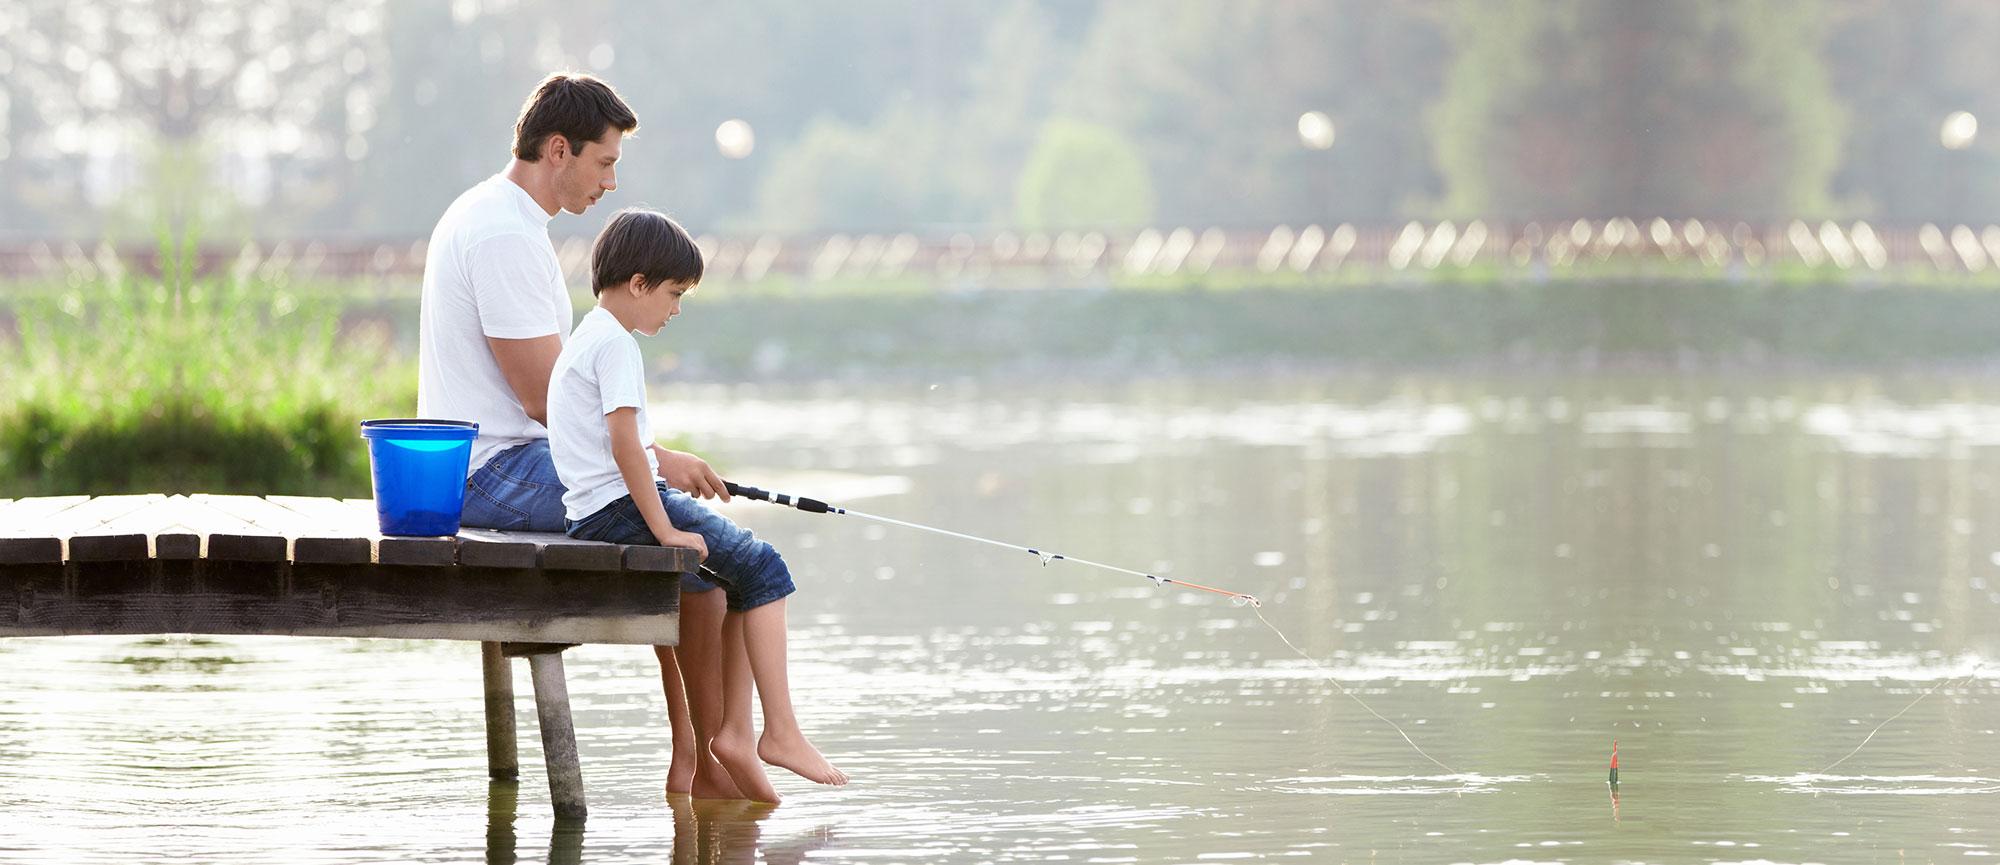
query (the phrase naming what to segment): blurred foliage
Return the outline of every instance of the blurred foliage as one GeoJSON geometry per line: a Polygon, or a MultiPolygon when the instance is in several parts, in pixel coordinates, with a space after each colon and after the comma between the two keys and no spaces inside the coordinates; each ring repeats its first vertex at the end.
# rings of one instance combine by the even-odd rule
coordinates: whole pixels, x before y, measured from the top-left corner
{"type": "Polygon", "coordinates": [[[1827,5],[1799,0],[1744,0],[1725,4],[1686,0],[1619,4],[1575,0],[1486,2],[1463,0],[1450,17],[1458,52],[1442,99],[1433,107],[1434,147],[1449,190],[1440,214],[1451,217],[1563,218],[1637,213],[1770,219],[1830,213],[1830,179],[1838,165],[1842,118],[1818,51],[1831,17],[1827,5]]]}
{"type": "Polygon", "coordinates": [[[408,416],[414,407],[415,363],[395,353],[388,330],[367,324],[343,327],[334,305],[246,280],[188,281],[181,251],[168,243],[162,249],[163,276],[124,273],[89,282],[17,290],[10,309],[17,333],[0,335],[0,362],[10,373],[0,380],[0,488],[6,496],[148,492],[223,492],[368,496],[368,455],[358,436],[358,421],[369,416],[408,416]]]}
{"type": "MultiPolygon", "coordinates": [[[[870,230],[1014,223],[1029,175],[1088,171],[1042,149],[1045,129],[1065,118],[1088,119],[1131,143],[1154,192],[1153,218],[1173,224],[1232,225],[1480,216],[1648,216],[2000,220],[2000,137],[1987,134],[1963,152],[1942,149],[1937,128],[1952,110],[1999,117],[2000,7],[1982,0],[1237,0],[859,0],[837,5],[768,0],[662,6],[649,0],[331,0],[193,0],[162,4],[34,0],[0,5],[0,231],[76,237],[151,229],[116,219],[160,160],[192,160],[206,186],[190,199],[215,236],[422,236],[455,195],[505,165],[515,113],[534,82],[555,68],[598,72],[619,87],[642,121],[621,167],[619,202],[663,207],[704,230],[870,230]],[[719,155],[713,133],[727,119],[749,122],[757,144],[745,160],[719,155]],[[1330,150],[1303,145],[1296,123],[1306,111],[1326,113],[1338,132],[1330,150]]],[[[558,235],[590,235],[606,213],[552,223],[558,235]]]]}
{"type": "Polygon", "coordinates": [[[1037,230],[1103,226],[1138,227],[1151,223],[1156,207],[1154,190],[1140,151],[1115,130],[1089,121],[1055,117],[1046,123],[1019,182],[1017,223],[1026,229],[1037,230]]]}

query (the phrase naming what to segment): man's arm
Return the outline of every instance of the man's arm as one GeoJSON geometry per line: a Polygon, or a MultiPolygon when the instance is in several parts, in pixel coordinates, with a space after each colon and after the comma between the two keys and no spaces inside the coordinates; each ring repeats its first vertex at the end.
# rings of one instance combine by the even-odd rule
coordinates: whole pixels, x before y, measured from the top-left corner
{"type": "Polygon", "coordinates": [[[487,342],[508,384],[530,418],[546,426],[548,390],[553,368],[561,352],[562,342],[559,336],[550,334],[545,336],[523,339],[506,339],[487,337],[487,342]]]}
{"type": "Polygon", "coordinates": [[[671,524],[656,488],[639,437],[636,409],[628,406],[615,409],[604,417],[610,437],[612,454],[629,493],[648,527],[662,546],[678,546],[696,549],[701,559],[706,559],[708,553],[704,539],[698,534],[677,529],[671,524]]]}
{"type": "Polygon", "coordinates": [[[730,501],[731,497],[724,482],[703,459],[690,453],[663,448],[656,444],[648,444],[655,454],[658,465],[658,476],[672,487],[697,498],[719,498],[724,502],[730,501]]]}

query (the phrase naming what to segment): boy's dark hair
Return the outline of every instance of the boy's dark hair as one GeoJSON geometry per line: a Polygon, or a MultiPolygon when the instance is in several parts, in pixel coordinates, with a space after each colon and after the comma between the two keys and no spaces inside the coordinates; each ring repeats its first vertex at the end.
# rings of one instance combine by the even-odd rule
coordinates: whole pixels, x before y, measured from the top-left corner
{"type": "Polygon", "coordinates": [[[580,151],[585,143],[599,141],[611,127],[627,134],[637,129],[638,123],[634,113],[608,84],[591,76],[578,73],[555,73],[544,79],[524,102],[515,129],[514,156],[526,162],[539,162],[543,143],[553,134],[560,134],[568,140],[572,154],[580,151]]]}
{"type": "Polygon", "coordinates": [[[648,290],[666,281],[689,284],[699,283],[704,271],[702,254],[688,233],[676,222],[661,212],[642,208],[629,208],[616,213],[594,241],[592,252],[592,292],[597,295],[607,288],[625,284],[635,275],[643,275],[648,290]]]}

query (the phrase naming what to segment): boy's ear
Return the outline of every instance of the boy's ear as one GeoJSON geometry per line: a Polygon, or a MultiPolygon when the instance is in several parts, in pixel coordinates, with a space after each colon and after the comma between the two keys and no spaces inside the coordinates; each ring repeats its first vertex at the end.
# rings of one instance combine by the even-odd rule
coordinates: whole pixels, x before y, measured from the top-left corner
{"type": "Polygon", "coordinates": [[[645,274],[635,274],[627,281],[627,286],[636,297],[645,294],[647,286],[645,274]]]}

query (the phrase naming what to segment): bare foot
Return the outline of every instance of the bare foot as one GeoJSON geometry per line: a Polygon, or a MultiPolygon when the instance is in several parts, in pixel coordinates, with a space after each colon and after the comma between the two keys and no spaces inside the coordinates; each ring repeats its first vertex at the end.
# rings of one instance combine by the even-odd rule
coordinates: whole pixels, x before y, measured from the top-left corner
{"type": "Polygon", "coordinates": [[[818,783],[837,786],[847,784],[848,777],[828,762],[813,745],[802,736],[797,735],[786,737],[774,736],[768,729],[759,740],[757,754],[763,761],[789,770],[807,779],[818,783]]]}
{"type": "Polygon", "coordinates": [[[709,799],[732,799],[739,800],[745,797],[727,771],[710,753],[695,773],[692,781],[694,798],[709,799]]]}
{"type": "Polygon", "coordinates": [[[775,804],[780,802],[780,796],[769,781],[747,734],[725,730],[712,741],[711,750],[715,758],[735,784],[741,797],[758,802],[775,804]]]}
{"type": "Polygon", "coordinates": [[[693,791],[697,773],[697,768],[693,745],[683,746],[679,741],[673,745],[669,772],[665,788],[667,794],[689,794],[693,791]]]}

